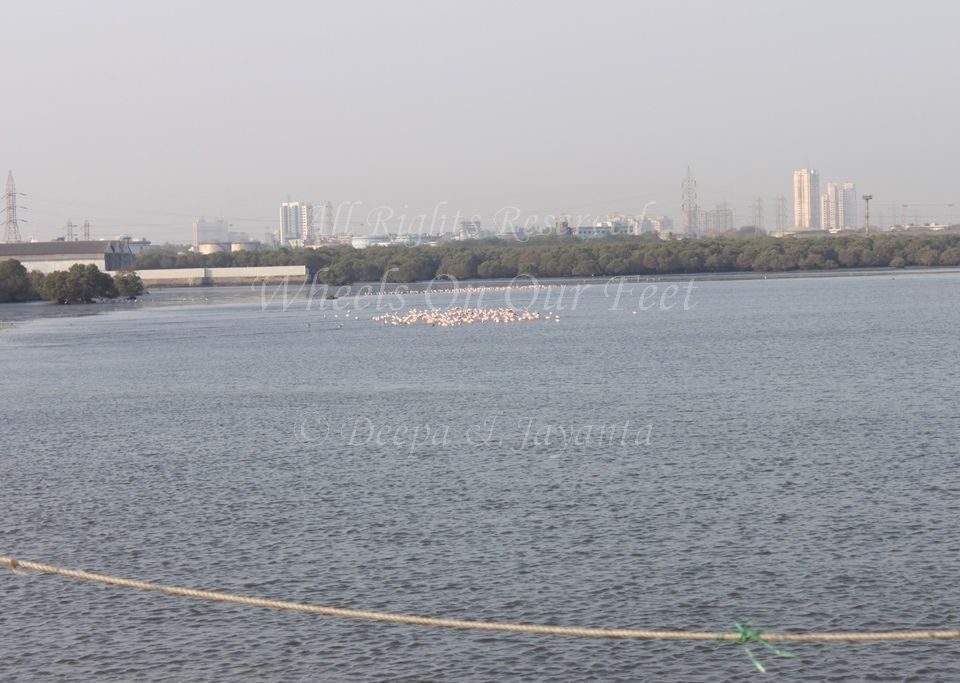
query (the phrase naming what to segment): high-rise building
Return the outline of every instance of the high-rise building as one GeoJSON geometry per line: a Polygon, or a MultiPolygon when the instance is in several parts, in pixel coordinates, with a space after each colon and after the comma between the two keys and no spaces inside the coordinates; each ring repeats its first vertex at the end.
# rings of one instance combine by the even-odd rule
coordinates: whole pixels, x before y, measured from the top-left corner
{"type": "Polygon", "coordinates": [[[664,215],[651,215],[649,214],[644,216],[643,220],[640,227],[640,233],[646,233],[651,232],[665,235],[673,230],[673,224],[672,219],[664,215]]]}
{"type": "Polygon", "coordinates": [[[794,172],[793,178],[794,182],[794,227],[803,230],[817,230],[821,228],[820,213],[820,204],[819,171],[812,169],[802,169],[794,172]]]}
{"type": "Polygon", "coordinates": [[[301,204],[301,227],[300,237],[305,245],[313,241],[315,236],[314,229],[314,211],[312,203],[301,204]]]}
{"type": "Polygon", "coordinates": [[[829,183],[827,187],[827,192],[820,195],[820,218],[822,230],[831,230],[838,227],[836,219],[836,183],[829,183]]]}
{"type": "Polygon", "coordinates": [[[193,222],[192,231],[192,244],[195,249],[202,243],[221,242],[225,242],[229,240],[229,226],[224,219],[220,218],[210,219],[202,216],[193,222]]]}
{"type": "Polygon", "coordinates": [[[290,241],[302,239],[304,214],[302,206],[300,202],[287,201],[282,203],[280,209],[280,221],[279,242],[281,246],[287,245],[290,241]]]}
{"type": "Polygon", "coordinates": [[[855,183],[851,182],[843,182],[840,187],[837,201],[838,211],[838,228],[854,230],[858,228],[857,217],[857,209],[858,203],[855,183]]]}
{"type": "Polygon", "coordinates": [[[721,203],[713,210],[706,212],[706,234],[710,236],[718,236],[735,228],[734,214],[732,209],[725,203],[721,203]]]}
{"type": "Polygon", "coordinates": [[[857,221],[857,209],[856,186],[851,181],[842,183],[827,183],[827,192],[821,195],[821,226],[823,230],[829,230],[856,229],[857,221]]]}

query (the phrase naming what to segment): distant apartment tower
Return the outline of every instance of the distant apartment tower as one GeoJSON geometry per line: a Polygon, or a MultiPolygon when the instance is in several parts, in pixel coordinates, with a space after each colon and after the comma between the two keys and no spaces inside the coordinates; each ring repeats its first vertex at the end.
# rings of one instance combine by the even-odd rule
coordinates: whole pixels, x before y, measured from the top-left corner
{"type": "Polygon", "coordinates": [[[279,242],[282,247],[293,241],[303,239],[304,221],[305,214],[303,205],[299,202],[288,201],[281,203],[280,211],[280,219],[279,242]]]}
{"type": "Polygon", "coordinates": [[[305,245],[313,241],[315,237],[314,224],[314,208],[311,203],[301,204],[301,232],[300,237],[305,245]]]}
{"type": "Polygon", "coordinates": [[[645,233],[668,234],[673,230],[673,222],[668,216],[662,215],[645,215],[641,224],[640,229],[641,234],[645,233]]]}
{"type": "Polygon", "coordinates": [[[734,229],[734,215],[733,211],[726,203],[722,203],[713,210],[706,212],[706,233],[711,236],[717,236],[734,229]]]}
{"type": "Polygon", "coordinates": [[[820,195],[819,210],[820,208],[820,224],[822,230],[827,231],[837,229],[837,221],[836,200],[837,196],[835,183],[829,183],[827,187],[827,192],[820,195]]]}
{"type": "Polygon", "coordinates": [[[689,234],[696,235],[700,235],[704,233],[707,223],[707,211],[701,207],[697,207],[697,209],[693,212],[695,231],[689,234]]]}
{"type": "Polygon", "coordinates": [[[195,249],[202,243],[219,242],[225,242],[229,240],[229,227],[225,220],[220,218],[211,219],[201,216],[193,222],[192,229],[192,244],[195,249]]]}
{"type": "Polygon", "coordinates": [[[838,227],[845,229],[857,229],[858,225],[857,218],[858,210],[857,212],[858,202],[855,182],[845,182],[840,185],[838,192],[837,204],[838,208],[838,227]]]}
{"type": "Polygon", "coordinates": [[[856,186],[851,181],[842,183],[828,183],[826,193],[822,194],[820,200],[821,226],[823,230],[832,230],[855,229],[857,224],[857,209],[856,186]]]}
{"type": "Polygon", "coordinates": [[[821,229],[820,193],[819,172],[813,169],[802,169],[794,172],[793,178],[794,184],[794,227],[803,230],[816,230],[821,229]]]}

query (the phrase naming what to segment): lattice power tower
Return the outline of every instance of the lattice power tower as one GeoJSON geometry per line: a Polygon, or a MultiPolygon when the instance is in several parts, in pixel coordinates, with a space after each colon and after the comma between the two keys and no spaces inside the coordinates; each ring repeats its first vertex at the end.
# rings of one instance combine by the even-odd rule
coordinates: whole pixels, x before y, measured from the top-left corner
{"type": "Polygon", "coordinates": [[[700,224],[700,213],[697,198],[696,182],[692,174],[690,167],[688,166],[686,177],[682,184],[682,211],[684,226],[684,230],[686,234],[695,234],[699,233],[702,227],[700,224]]]}
{"type": "Polygon", "coordinates": [[[6,186],[6,191],[4,196],[5,202],[5,226],[4,241],[8,243],[20,242],[21,238],[17,216],[17,204],[16,200],[17,194],[12,171],[9,171],[6,186]]]}

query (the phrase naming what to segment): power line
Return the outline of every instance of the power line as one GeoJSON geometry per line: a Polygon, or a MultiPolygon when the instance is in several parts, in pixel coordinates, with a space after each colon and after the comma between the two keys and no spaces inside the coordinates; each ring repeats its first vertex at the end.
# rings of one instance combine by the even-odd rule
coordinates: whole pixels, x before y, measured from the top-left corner
{"type": "Polygon", "coordinates": [[[682,193],[681,202],[681,207],[683,218],[683,227],[686,234],[695,234],[699,232],[701,228],[700,223],[699,209],[697,197],[696,181],[692,174],[691,168],[688,165],[687,174],[681,186],[682,193]]]}

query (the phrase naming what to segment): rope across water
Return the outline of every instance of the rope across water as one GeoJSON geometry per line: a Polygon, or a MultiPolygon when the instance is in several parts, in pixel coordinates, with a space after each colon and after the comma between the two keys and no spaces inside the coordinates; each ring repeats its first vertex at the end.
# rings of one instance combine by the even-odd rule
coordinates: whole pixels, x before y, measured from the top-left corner
{"type": "Polygon", "coordinates": [[[394,623],[464,629],[584,637],[659,640],[716,641],[749,642],[871,641],[941,640],[960,639],[960,630],[913,630],[878,632],[834,632],[782,633],[754,632],[755,637],[741,629],[731,632],[599,628],[479,621],[399,614],[298,603],[159,584],[66,568],[4,556],[0,556],[0,563],[7,565],[11,570],[26,569],[80,580],[192,598],[339,617],[394,623]]]}

